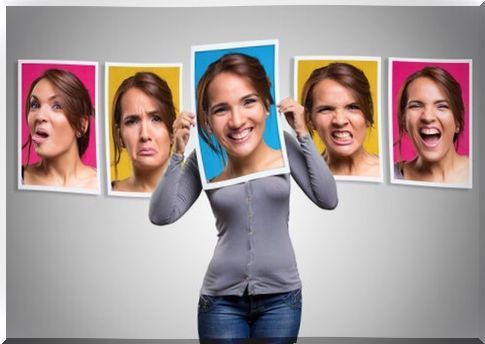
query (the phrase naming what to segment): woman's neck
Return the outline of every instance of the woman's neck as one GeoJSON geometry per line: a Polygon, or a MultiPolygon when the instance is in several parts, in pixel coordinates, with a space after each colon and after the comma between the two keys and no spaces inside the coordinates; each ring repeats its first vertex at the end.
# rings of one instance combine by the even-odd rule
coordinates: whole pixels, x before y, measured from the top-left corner
{"type": "Polygon", "coordinates": [[[429,179],[434,181],[443,182],[448,182],[451,176],[455,174],[455,171],[457,167],[459,157],[453,145],[441,160],[437,161],[427,161],[423,159],[419,155],[414,161],[414,171],[422,177],[420,178],[429,179]]]}
{"type": "Polygon", "coordinates": [[[360,150],[350,156],[341,157],[331,153],[327,150],[322,154],[330,169],[334,175],[357,175],[361,174],[361,170],[363,166],[366,166],[370,156],[362,147],[360,150]]]}
{"type": "Polygon", "coordinates": [[[162,167],[148,170],[133,168],[133,174],[128,178],[128,182],[131,186],[132,190],[138,192],[152,192],[156,187],[158,183],[166,168],[168,161],[162,167]]]}
{"type": "Polygon", "coordinates": [[[275,154],[277,151],[271,148],[263,141],[253,153],[243,158],[228,156],[228,163],[224,171],[225,179],[234,178],[262,171],[272,167],[272,165],[279,163],[274,161],[278,158],[275,154]]]}
{"type": "Polygon", "coordinates": [[[53,158],[45,158],[39,163],[39,168],[47,178],[53,180],[53,183],[59,185],[70,185],[76,181],[79,177],[81,168],[84,166],[80,158],[77,149],[77,145],[64,153],[53,158]]]}

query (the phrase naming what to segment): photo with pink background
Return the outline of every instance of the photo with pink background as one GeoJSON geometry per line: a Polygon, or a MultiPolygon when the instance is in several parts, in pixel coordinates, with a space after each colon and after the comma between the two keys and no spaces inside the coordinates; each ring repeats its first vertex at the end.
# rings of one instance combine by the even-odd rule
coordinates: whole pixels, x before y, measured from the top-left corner
{"type": "MultiPolygon", "coordinates": [[[[40,76],[45,70],[52,69],[60,69],[68,71],[76,75],[86,88],[89,93],[93,108],[96,109],[96,65],[90,64],[49,63],[37,63],[23,62],[21,66],[21,91],[21,106],[20,104],[21,112],[19,115],[22,123],[21,134],[21,145],[23,146],[28,142],[29,136],[29,130],[25,110],[25,106],[29,90],[33,81],[40,76]]],[[[96,142],[96,124],[95,117],[91,117],[90,125],[89,142],[88,146],[82,158],[83,163],[97,169],[96,142]]],[[[42,160],[35,152],[33,145],[30,150],[29,164],[34,164],[42,160]]],[[[28,147],[28,143],[22,150],[22,165],[27,164],[28,147]]]]}
{"type": "Polygon", "coordinates": [[[443,68],[453,76],[461,86],[463,102],[465,107],[464,118],[465,125],[457,141],[457,152],[461,155],[469,156],[470,140],[469,136],[470,130],[469,126],[470,124],[470,62],[466,62],[426,61],[399,61],[393,60],[390,67],[392,74],[392,87],[391,91],[392,109],[392,128],[393,160],[394,163],[405,160],[411,160],[415,157],[416,153],[412,143],[406,134],[403,135],[400,148],[398,143],[399,139],[398,110],[397,112],[399,92],[407,77],[417,71],[429,66],[439,67],[443,68]]]}

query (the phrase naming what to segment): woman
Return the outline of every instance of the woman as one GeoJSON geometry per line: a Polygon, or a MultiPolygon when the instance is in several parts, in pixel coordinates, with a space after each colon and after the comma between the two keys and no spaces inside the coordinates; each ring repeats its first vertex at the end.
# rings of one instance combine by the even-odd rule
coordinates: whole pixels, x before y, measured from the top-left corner
{"type": "MultiPolygon", "coordinates": [[[[283,158],[281,150],[276,150],[268,146],[263,138],[266,120],[269,115],[269,108],[273,102],[270,92],[270,81],[262,69],[260,75],[254,75],[253,86],[251,82],[237,74],[221,72],[222,64],[217,68],[209,69],[199,83],[197,90],[198,100],[197,117],[200,136],[223,160],[222,147],[227,154],[227,163],[221,173],[210,181],[214,182],[226,180],[266,170],[283,166],[283,158]],[[209,138],[212,133],[218,139],[216,144],[209,138]]],[[[256,69],[260,67],[259,61],[248,59],[247,64],[252,63],[251,67],[256,69]]],[[[235,59],[234,63],[240,62],[235,59]]]]}
{"type": "Polygon", "coordinates": [[[380,176],[379,157],[366,151],[363,146],[368,130],[374,124],[373,111],[373,104],[369,82],[364,73],[353,65],[345,63],[332,63],[324,67],[314,70],[304,85],[302,93],[302,103],[304,107],[305,116],[308,128],[311,134],[315,129],[325,145],[325,150],[322,155],[334,175],[366,176],[375,177],[380,176]]]}
{"type": "Polygon", "coordinates": [[[113,181],[112,186],[114,191],[137,192],[152,192],[156,186],[167,165],[172,143],[172,127],[176,114],[171,91],[166,82],[154,73],[148,72],[140,72],[124,80],[116,92],[113,103],[112,133],[114,140],[114,158],[115,176],[118,172],[117,168],[120,161],[122,149],[125,149],[131,161],[132,173],[127,179],[113,181]]]}
{"type": "Polygon", "coordinates": [[[398,104],[399,145],[404,134],[408,135],[416,151],[416,157],[409,161],[402,161],[395,165],[395,176],[399,179],[432,182],[464,184],[468,182],[469,174],[469,158],[457,153],[458,139],[464,127],[464,106],[460,85],[449,72],[439,67],[427,67],[409,76],[404,83],[400,93],[398,104]]]}
{"type": "MultiPolygon", "coordinates": [[[[290,175],[284,174],[255,179],[247,182],[206,191],[215,216],[218,233],[218,242],[202,286],[198,311],[198,329],[201,340],[228,338],[281,338],[276,342],[293,343],[298,333],[301,315],[301,284],[288,231],[290,175]]],[[[265,123],[259,119],[265,116],[272,101],[270,94],[270,84],[263,67],[257,59],[243,54],[227,54],[211,64],[199,82],[197,89],[198,122],[211,129],[220,145],[226,150],[231,167],[219,179],[281,165],[277,153],[260,159],[261,150],[268,150],[260,143],[265,123]],[[224,125],[219,129],[218,116],[225,117],[224,125]]],[[[174,153],[171,158],[166,172],[152,195],[149,215],[152,223],[162,225],[174,222],[186,212],[200,195],[202,189],[195,152],[184,161],[184,153],[191,127],[195,125],[195,114],[182,113],[174,124],[174,153]]],[[[320,157],[308,133],[303,117],[287,111],[286,115],[298,136],[298,142],[289,135],[285,136],[291,175],[311,200],[322,208],[333,209],[337,204],[337,198],[335,181],[324,161],[320,157]]]]}
{"type": "Polygon", "coordinates": [[[97,175],[95,169],[84,164],[80,159],[88,148],[90,127],[90,118],[95,114],[88,91],[79,79],[73,74],[65,70],[55,69],[48,69],[31,84],[25,106],[29,132],[29,138],[24,147],[28,145],[28,157],[33,144],[36,154],[41,157],[41,161],[33,165],[28,162],[23,168],[22,172],[23,184],[28,185],[56,186],[89,189],[97,189],[97,175]]]}

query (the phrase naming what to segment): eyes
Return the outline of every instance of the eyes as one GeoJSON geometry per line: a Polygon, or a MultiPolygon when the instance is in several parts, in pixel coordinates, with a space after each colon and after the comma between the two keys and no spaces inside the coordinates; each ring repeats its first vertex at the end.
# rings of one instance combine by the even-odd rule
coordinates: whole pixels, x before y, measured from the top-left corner
{"type": "MultiPolygon", "coordinates": [[[[314,112],[318,114],[331,114],[337,111],[337,107],[336,106],[328,105],[319,105],[321,106],[316,106],[314,112]]],[[[360,106],[356,103],[350,103],[344,106],[344,110],[351,113],[356,113],[361,114],[362,110],[360,106]]]]}
{"type": "MultiPolygon", "coordinates": [[[[412,101],[410,102],[409,102],[406,108],[409,110],[418,110],[426,108],[426,106],[423,102],[419,101],[412,101]]],[[[450,106],[448,102],[446,101],[440,101],[433,104],[433,107],[437,109],[442,112],[450,110],[450,106]]]]}
{"type": "MultiPolygon", "coordinates": [[[[229,104],[224,103],[213,106],[209,111],[211,115],[222,116],[226,115],[227,114],[231,111],[231,108],[229,104]]],[[[250,109],[256,106],[260,101],[259,97],[255,95],[251,95],[242,99],[240,104],[243,109],[250,109]]]]}
{"type": "MultiPolygon", "coordinates": [[[[30,101],[29,105],[30,107],[30,111],[34,111],[37,110],[41,108],[41,104],[36,98],[32,98],[30,101]]],[[[54,101],[49,104],[51,109],[55,111],[62,111],[63,109],[62,105],[61,103],[57,101],[54,101]]]]}

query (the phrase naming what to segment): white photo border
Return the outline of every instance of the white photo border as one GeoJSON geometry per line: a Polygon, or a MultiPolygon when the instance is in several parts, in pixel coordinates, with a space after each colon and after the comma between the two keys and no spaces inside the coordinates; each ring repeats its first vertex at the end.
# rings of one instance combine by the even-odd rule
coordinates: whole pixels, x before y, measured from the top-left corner
{"type": "Polygon", "coordinates": [[[396,184],[417,186],[461,189],[472,189],[473,185],[473,81],[473,76],[472,59],[448,59],[426,58],[416,58],[388,57],[388,124],[389,146],[389,166],[390,184],[396,184]],[[468,183],[463,184],[453,183],[444,183],[430,182],[407,180],[395,178],[394,168],[393,131],[393,107],[394,107],[392,90],[393,72],[393,62],[409,62],[438,63],[464,63],[468,64],[469,81],[469,115],[468,119],[469,141],[469,174],[468,183]]]}
{"type": "Polygon", "coordinates": [[[177,117],[181,111],[183,95],[182,93],[183,89],[182,85],[183,81],[182,79],[183,75],[183,63],[179,62],[167,63],[153,63],[111,62],[105,62],[104,93],[105,127],[105,148],[106,170],[106,188],[108,196],[138,198],[150,198],[152,194],[151,192],[137,192],[117,191],[113,190],[111,183],[111,164],[110,149],[111,145],[110,138],[110,118],[111,114],[109,112],[109,71],[110,67],[159,68],[179,68],[179,97],[177,105],[177,117]]]}
{"type": "Polygon", "coordinates": [[[47,191],[56,192],[95,195],[101,195],[101,178],[100,173],[101,169],[100,162],[100,146],[99,134],[100,125],[98,87],[99,75],[99,65],[97,61],[64,60],[46,59],[19,59],[18,62],[17,80],[18,84],[18,91],[17,96],[18,100],[17,109],[17,135],[18,133],[17,148],[17,185],[19,190],[47,191]],[[94,105],[95,141],[96,145],[95,149],[96,155],[96,172],[97,188],[94,190],[80,188],[53,186],[29,185],[22,184],[22,95],[22,68],[23,64],[48,64],[71,65],[78,65],[93,66],[95,70],[95,84],[94,105]]]}
{"type": "MultiPolygon", "coordinates": [[[[191,63],[190,84],[192,112],[196,113],[197,108],[196,97],[195,72],[195,54],[198,52],[215,50],[245,48],[269,45],[274,45],[274,86],[273,84],[275,98],[274,101],[276,106],[280,100],[279,89],[279,39],[269,39],[267,40],[260,40],[198,45],[191,46],[191,63]]],[[[276,117],[277,129],[284,163],[283,167],[268,170],[249,174],[244,176],[229,179],[224,181],[216,182],[208,182],[205,174],[204,163],[202,157],[200,146],[200,142],[197,127],[197,123],[191,130],[191,136],[195,138],[196,153],[198,158],[198,165],[203,189],[208,190],[236,184],[263,177],[281,174],[287,174],[290,172],[288,159],[286,149],[281,120],[277,110],[276,111],[276,117]]]]}
{"type": "Polygon", "coordinates": [[[381,104],[382,100],[382,96],[381,79],[382,75],[381,71],[382,65],[382,56],[353,56],[331,55],[306,55],[302,56],[294,56],[293,73],[293,96],[296,101],[299,102],[298,86],[298,62],[309,60],[324,60],[347,61],[362,61],[377,62],[377,91],[376,100],[378,133],[379,165],[379,177],[367,176],[333,175],[336,181],[355,181],[359,182],[384,183],[384,166],[383,141],[383,119],[382,121],[383,116],[381,104]]]}

